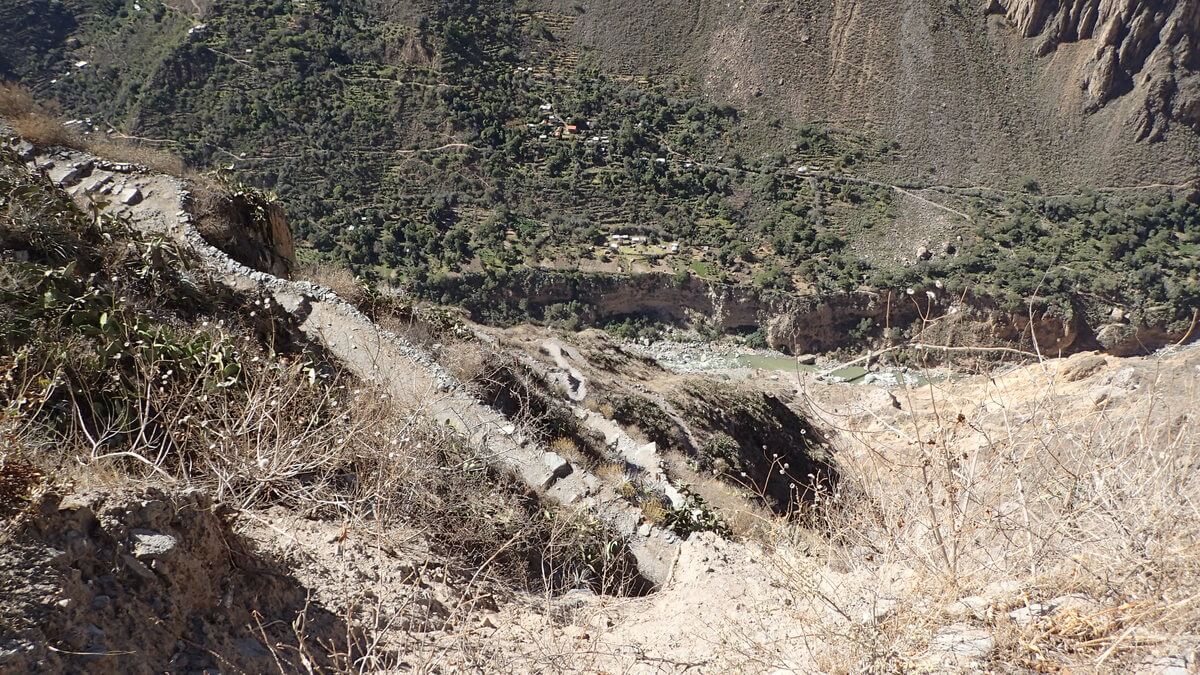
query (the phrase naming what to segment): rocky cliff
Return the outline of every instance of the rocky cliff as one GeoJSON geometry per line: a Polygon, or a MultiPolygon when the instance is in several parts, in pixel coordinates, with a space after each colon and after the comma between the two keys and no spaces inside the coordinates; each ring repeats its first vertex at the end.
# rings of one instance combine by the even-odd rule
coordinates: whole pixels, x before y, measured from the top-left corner
{"type": "Polygon", "coordinates": [[[207,240],[244,265],[285,279],[290,277],[296,263],[294,238],[281,204],[263,193],[253,190],[242,189],[234,192],[203,195],[197,200],[196,208],[200,232],[207,240]]]}
{"type": "Polygon", "coordinates": [[[575,21],[567,39],[612,70],[654,75],[688,74],[710,94],[748,111],[745,116],[779,114],[799,121],[816,120],[898,142],[896,180],[956,184],[1013,185],[1020,176],[1036,177],[1043,185],[1118,185],[1184,182],[1197,174],[1196,1],[1148,2],[1129,0],[979,0],[969,3],[946,0],[800,0],[796,2],[704,0],[692,3],[635,3],[628,0],[544,1],[575,21]]]}
{"type": "Polygon", "coordinates": [[[1139,139],[1160,140],[1170,124],[1177,122],[1200,130],[1200,44],[1196,41],[1200,27],[1200,3],[1196,0],[1172,0],[1165,2],[1140,2],[1133,0],[993,0],[987,11],[1004,14],[1025,37],[1040,39],[1038,54],[1044,57],[1067,43],[1084,43],[1088,51],[1087,59],[1077,68],[1077,82],[1085,93],[1085,110],[1090,113],[1118,97],[1129,95],[1140,103],[1134,119],[1139,139]]]}
{"type": "Polygon", "coordinates": [[[921,343],[957,347],[1004,347],[1056,357],[1094,348],[1116,355],[1141,354],[1195,335],[1187,320],[1165,321],[1144,320],[1106,307],[1077,306],[1065,309],[1035,300],[1032,307],[1011,308],[989,297],[969,293],[957,294],[933,286],[927,289],[860,289],[854,292],[823,295],[773,292],[745,286],[722,285],[694,277],[681,279],[659,273],[635,276],[528,271],[512,274],[501,285],[475,274],[446,279],[438,289],[444,299],[461,303],[478,322],[509,323],[531,319],[554,323],[560,315],[575,317],[580,325],[600,326],[631,317],[722,332],[747,332],[759,329],[770,347],[794,354],[824,352],[906,339],[921,343]],[[556,305],[569,311],[556,313],[556,305]]]}

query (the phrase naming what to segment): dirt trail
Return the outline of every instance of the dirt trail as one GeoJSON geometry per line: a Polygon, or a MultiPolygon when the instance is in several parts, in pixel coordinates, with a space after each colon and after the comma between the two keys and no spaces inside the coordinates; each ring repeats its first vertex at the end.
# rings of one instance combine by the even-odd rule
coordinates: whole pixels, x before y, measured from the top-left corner
{"type": "Polygon", "coordinates": [[[265,295],[300,319],[300,328],[361,378],[381,384],[394,398],[420,409],[437,422],[453,427],[481,457],[497,468],[511,472],[555,502],[587,510],[623,539],[636,559],[643,576],[658,585],[667,582],[678,551],[678,538],[668,531],[645,522],[641,510],[627,501],[608,483],[557,454],[512,434],[509,419],[473,398],[431,356],[380,327],[328,289],[306,282],[293,282],[245,267],[202,239],[188,214],[189,194],[185,184],[175,177],[153,173],[132,165],[111,163],[76,151],[61,151],[35,158],[32,163],[76,196],[110,200],[105,209],[126,218],[141,231],[169,237],[192,251],[217,280],[238,291],[265,295]]]}
{"type": "MultiPolygon", "coordinates": [[[[564,402],[583,426],[603,437],[606,444],[626,466],[667,498],[675,509],[685,508],[687,500],[677,486],[671,482],[664,469],[662,457],[655,442],[642,443],[630,436],[620,424],[580,404],[587,393],[587,378],[574,364],[586,364],[585,360],[575,348],[553,339],[542,342],[541,351],[551,358],[559,372],[551,372],[551,381],[557,383],[569,400],[564,402]]],[[[524,364],[537,371],[546,370],[545,365],[530,356],[522,354],[518,357],[524,364]]]]}

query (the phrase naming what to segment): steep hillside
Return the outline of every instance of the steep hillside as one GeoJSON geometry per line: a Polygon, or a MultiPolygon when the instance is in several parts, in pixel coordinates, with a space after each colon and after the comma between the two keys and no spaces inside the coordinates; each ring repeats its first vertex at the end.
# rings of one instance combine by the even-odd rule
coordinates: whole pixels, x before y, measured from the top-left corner
{"type": "Polygon", "coordinates": [[[1143,105],[1134,120],[1140,139],[1161,140],[1171,123],[1179,123],[1200,131],[1200,47],[1196,42],[1196,33],[1200,26],[1200,2],[1189,0],[1150,4],[1131,1],[1087,2],[1080,0],[1062,3],[1039,0],[1018,0],[1010,3],[994,2],[988,11],[1003,12],[1026,37],[1040,37],[1039,56],[1051,53],[1064,44],[1081,42],[1091,49],[1091,55],[1079,70],[1079,83],[1085,91],[1084,111],[1091,112],[1126,94],[1143,105]]]}
{"type": "Polygon", "coordinates": [[[906,160],[898,177],[937,183],[1012,185],[1016,177],[1029,175],[1051,185],[1126,185],[1156,182],[1178,183],[1197,173],[1195,92],[1197,11],[1195,2],[994,2],[981,4],[946,0],[795,2],[632,3],[622,0],[553,3],[558,11],[576,16],[570,39],[611,69],[634,73],[684,72],[693,74],[712,95],[742,106],[879,133],[898,141],[906,160]]]}
{"type": "MultiPolygon", "coordinates": [[[[481,328],[446,312],[349,284],[348,301],[326,287],[274,276],[290,271],[291,241],[270,197],[69,148],[41,147],[0,129],[0,622],[0,672],[246,671],[293,672],[642,672],[1189,672],[1197,667],[1200,567],[1194,494],[1200,463],[1195,406],[1200,350],[1176,344],[1144,359],[1085,354],[968,376],[842,384],[822,373],[674,372],[602,332],[481,328]]],[[[1160,279],[1143,290],[1177,292],[1196,277],[1171,277],[1155,267],[1194,218],[1182,203],[1174,210],[1131,214],[1145,231],[1112,240],[1160,279]]],[[[648,286],[659,303],[699,304],[707,288],[648,286]]],[[[13,126],[44,131],[50,122],[26,100],[13,126]]],[[[1014,248],[1040,226],[1032,215],[1004,232],[1014,248]]],[[[0,89],[7,114],[17,108],[10,89],[0,89]]],[[[1041,205],[1069,213],[1070,199],[1041,205]]],[[[61,129],[53,137],[88,144],[61,129]]]]}

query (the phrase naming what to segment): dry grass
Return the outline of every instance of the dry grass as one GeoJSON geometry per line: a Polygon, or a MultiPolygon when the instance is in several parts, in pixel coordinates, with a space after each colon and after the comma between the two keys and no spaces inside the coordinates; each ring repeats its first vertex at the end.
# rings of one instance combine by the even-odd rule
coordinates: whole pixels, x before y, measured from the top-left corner
{"type": "Polygon", "coordinates": [[[82,139],[62,125],[57,108],[38,102],[26,88],[13,83],[0,81],[0,118],[4,118],[13,128],[16,133],[38,147],[57,146],[79,147],[82,139]]]}
{"type": "Polygon", "coordinates": [[[340,298],[357,306],[361,304],[366,298],[364,283],[359,279],[346,267],[324,263],[308,262],[299,266],[294,275],[297,280],[307,281],[332,289],[340,298]]]}
{"type": "Polygon", "coordinates": [[[622,463],[611,461],[604,461],[596,464],[592,472],[599,478],[609,483],[626,482],[628,479],[626,466],[622,463]]]}
{"type": "Polygon", "coordinates": [[[113,161],[141,165],[155,171],[206,183],[207,179],[189,171],[179,156],[140,139],[119,136],[97,137],[84,137],[63,125],[59,108],[55,104],[38,101],[27,88],[15,83],[0,81],[0,116],[12,126],[16,134],[39,148],[58,146],[80,149],[113,161]]]}
{"type": "Polygon", "coordinates": [[[186,164],[178,155],[140,140],[111,137],[100,139],[87,139],[84,144],[84,149],[96,155],[113,161],[143,166],[155,172],[207,182],[204,178],[188,171],[186,164]]]}
{"type": "Polygon", "coordinates": [[[1145,368],[1133,393],[1106,392],[1101,384],[1069,387],[1049,369],[1033,366],[959,392],[931,387],[907,392],[901,399],[907,412],[894,418],[830,419],[843,428],[838,462],[843,478],[839,494],[827,495],[822,517],[829,544],[821,545],[805,529],[778,529],[771,563],[820,639],[806,647],[758,642],[748,649],[757,662],[775,664],[813,663],[837,671],[919,664],[934,632],[961,621],[987,630],[996,646],[983,662],[1046,671],[1077,669],[1119,672],[1156,653],[1179,653],[1195,647],[1200,619],[1200,484],[1200,432],[1194,404],[1200,395],[1194,375],[1196,357],[1184,363],[1145,368]],[[1050,601],[1067,597],[1059,609],[1050,601]]]}
{"type": "Polygon", "coordinates": [[[580,445],[576,440],[568,436],[557,436],[549,444],[549,449],[566,459],[576,466],[589,467],[595,463],[594,459],[588,456],[581,450],[580,445]]]}

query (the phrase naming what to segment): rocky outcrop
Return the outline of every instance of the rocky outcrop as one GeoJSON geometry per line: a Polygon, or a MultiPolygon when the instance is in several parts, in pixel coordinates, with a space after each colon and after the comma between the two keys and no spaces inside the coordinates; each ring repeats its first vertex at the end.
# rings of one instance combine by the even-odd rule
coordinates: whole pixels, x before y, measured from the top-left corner
{"type": "Polygon", "coordinates": [[[1122,355],[1145,353],[1184,337],[1187,326],[1178,331],[1162,326],[1127,326],[1134,335],[1113,337],[1113,330],[1102,331],[1105,321],[1093,321],[1083,306],[1065,309],[1036,301],[1033,307],[1009,308],[991,298],[973,294],[957,295],[940,288],[866,290],[825,295],[770,292],[747,287],[716,284],[692,277],[681,279],[666,274],[633,276],[529,271],[511,275],[501,284],[489,284],[480,277],[465,276],[445,281],[436,291],[445,299],[462,303],[477,321],[488,322],[498,317],[512,321],[549,320],[558,315],[552,309],[559,305],[582,325],[601,325],[628,317],[644,317],[670,324],[724,332],[761,331],[769,347],[793,354],[818,353],[908,339],[927,344],[958,347],[1003,347],[1046,356],[1066,355],[1085,349],[1100,348],[1122,355]]]}
{"type": "Polygon", "coordinates": [[[1168,0],[1164,2],[1141,2],[1137,0],[1011,0],[991,3],[990,11],[1004,14],[1026,38],[1040,38],[1039,55],[1047,55],[1065,43],[1088,42],[1091,54],[1079,69],[1079,84],[1085,92],[1085,110],[1092,111],[1121,96],[1130,95],[1143,101],[1134,121],[1140,139],[1159,140],[1172,122],[1179,122],[1200,131],[1200,40],[1200,0],[1168,0]]]}
{"type": "Polygon", "coordinates": [[[283,278],[289,278],[296,264],[294,239],[281,204],[258,191],[243,190],[199,200],[203,205],[198,225],[201,234],[213,244],[244,265],[283,278]]]}
{"type": "MultiPolygon", "coordinates": [[[[0,672],[87,672],[91,673],[236,671],[301,670],[301,660],[290,625],[303,615],[312,640],[341,642],[347,634],[346,626],[328,612],[308,602],[307,590],[271,561],[261,557],[231,529],[233,511],[216,506],[203,492],[192,490],[169,492],[154,489],[46,495],[9,522],[0,550],[0,589],[5,599],[0,608],[0,672]]],[[[310,656],[322,662],[326,660],[316,649],[310,656]]]]}

